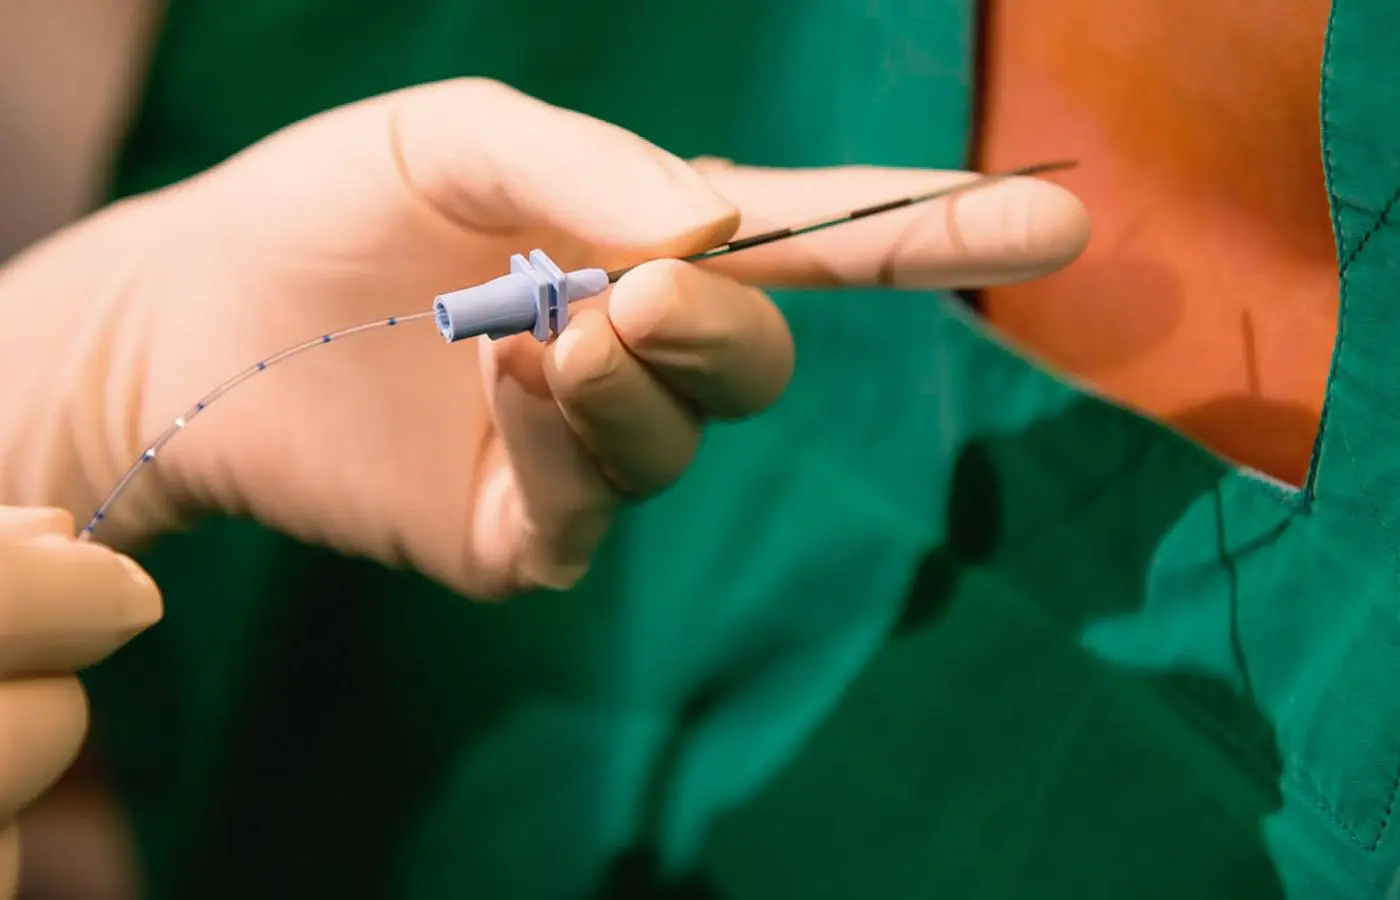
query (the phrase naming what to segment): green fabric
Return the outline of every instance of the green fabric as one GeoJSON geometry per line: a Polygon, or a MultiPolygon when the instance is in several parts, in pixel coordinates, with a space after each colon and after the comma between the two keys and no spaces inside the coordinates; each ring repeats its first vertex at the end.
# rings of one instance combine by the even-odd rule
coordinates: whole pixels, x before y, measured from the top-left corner
{"type": "MultiPolygon", "coordinates": [[[[289,897],[550,900],[593,897],[785,898],[1355,898],[1385,896],[1400,859],[1400,830],[1390,828],[1400,769],[1400,545],[1400,388],[1394,387],[1400,233],[1386,219],[1400,186],[1400,80],[1388,37],[1400,32],[1400,8],[1387,0],[1336,0],[1324,84],[1325,149],[1344,276],[1344,324],[1312,483],[1302,495],[1221,463],[1163,429],[1079,392],[1014,356],[950,300],[901,300],[898,331],[868,320],[890,297],[783,296],[800,349],[797,379],[777,410],[756,422],[716,429],[681,486],[623,519],[586,584],[572,593],[480,608],[410,578],[308,549],[244,523],[219,523],[170,541],[147,560],[167,592],[168,620],[91,676],[97,724],[135,815],[154,898],[289,897]]],[[[200,171],[279,126],[333,104],[425,79],[480,73],[632,128],[674,151],[782,165],[857,163],[960,166],[968,127],[972,9],[959,0],[713,0],[707,4],[323,0],[175,0],[146,98],[116,180],[123,194],[200,171]]]]}

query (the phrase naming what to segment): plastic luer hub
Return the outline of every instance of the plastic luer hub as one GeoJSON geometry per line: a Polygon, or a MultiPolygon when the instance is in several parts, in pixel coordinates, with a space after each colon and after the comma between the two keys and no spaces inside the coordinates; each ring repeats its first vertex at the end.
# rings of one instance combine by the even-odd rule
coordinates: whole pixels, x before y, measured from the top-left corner
{"type": "Polygon", "coordinates": [[[608,287],[608,274],[602,269],[585,269],[565,273],[541,250],[535,249],[526,257],[516,253],[510,260],[510,273],[476,286],[437,296],[433,306],[438,331],[449,343],[483,335],[492,339],[529,332],[541,341],[549,340],[567,326],[570,303],[597,295],[608,287]]]}

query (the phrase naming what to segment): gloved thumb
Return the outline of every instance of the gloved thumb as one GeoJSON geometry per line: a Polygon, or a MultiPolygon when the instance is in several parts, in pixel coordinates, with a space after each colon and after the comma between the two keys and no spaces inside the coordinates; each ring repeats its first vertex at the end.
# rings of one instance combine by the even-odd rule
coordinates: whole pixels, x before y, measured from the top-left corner
{"type": "Polygon", "coordinates": [[[692,166],[624,129],[581,114],[555,107],[495,82],[469,79],[427,85],[391,95],[394,140],[402,174],[413,190],[446,217],[478,235],[513,236],[528,234],[531,245],[547,245],[552,256],[567,265],[580,264],[611,267],[651,257],[682,256],[726,241],[739,225],[739,213],[692,166]]]}

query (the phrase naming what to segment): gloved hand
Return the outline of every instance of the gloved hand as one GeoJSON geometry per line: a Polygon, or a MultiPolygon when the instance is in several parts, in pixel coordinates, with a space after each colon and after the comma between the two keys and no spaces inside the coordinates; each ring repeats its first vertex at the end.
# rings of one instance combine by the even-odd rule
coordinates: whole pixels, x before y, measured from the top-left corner
{"type": "Polygon", "coordinates": [[[76,758],[87,728],[87,705],[83,689],[73,673],[104,658],[161,616],[161,598],[152,580],[130,560],[98,544],[75,542],[71,517],[59,510],[0,507],[0,898],[15,897],[19,863],[18,814],[61,776],[76,758]]]}
{"type": "MultiPolygon", "coordinates": [[[[113,207],[30,251],[0,279],[0,376],[7,392],[0,415],[0,498],[57,504],[85,516],[144,445],[209,387],[285,345],[358,322],[427,309],[436,294],[503,275],[509,254],[541,247],[563,266],[613,266],[696,252],[728,239],[742,221],[748,231],[863,205],[968,176],[957,173],[860,169],[769,171],[712,163],[693,167],[621,129],[540,103],[495,83],[465,79],[406,90],[331,111],[275,135],[198,178],[113,207]]],[[[1087,216],[1075,198],[1048,183],[1021,179],[941,203],[748,252],[704,269],[668,260],[642,265],[574,319],[559,340],[544,346],[528,336],[447,346],[425,322],[314,351],[260,376],[199,417],[115,510],[100,536],[124,546],[201,509],[247,514],[293,535],[392,564],[405,563],[475,597],[494,597],[535,585],[565,587],[579,579],[621,498],[653,493],[680,475],[695,450],[704,420],[756,414],[780,395],[791,373],[794,349],[780,312],[753,287],[892,283],[925,287],[1001,283],[1047,274],[1075,257],[1087,241],[1087,216]]]]}

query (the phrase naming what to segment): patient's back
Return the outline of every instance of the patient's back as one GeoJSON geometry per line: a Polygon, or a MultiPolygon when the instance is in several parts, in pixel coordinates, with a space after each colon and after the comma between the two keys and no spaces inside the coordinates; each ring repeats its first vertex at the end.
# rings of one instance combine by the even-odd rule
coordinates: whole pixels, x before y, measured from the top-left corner
{"type": "Polygon", "coordinates": [[[1093,212],[1095,235],[1086,256],[1065,273],[1040,282],[987,292],[986,310],[993,321],[1048,363],[1094,383],[1101,391],[1170,423],[1227,456],[1292,482],[1303,480],[1315,433],[1336,326],[1336,262],[1323,176],[1318,107],[1319,73],[1328,9],[1327,0],[1250,0],[1227,4],[1196,0],[1127,4],[1112,0],[1066,0],[1052,4],[987,4],[981,161],[987,168],[1064,155],[1079,158],[1082,166],[1062,179],[1084,198],[1093,212]]]}

